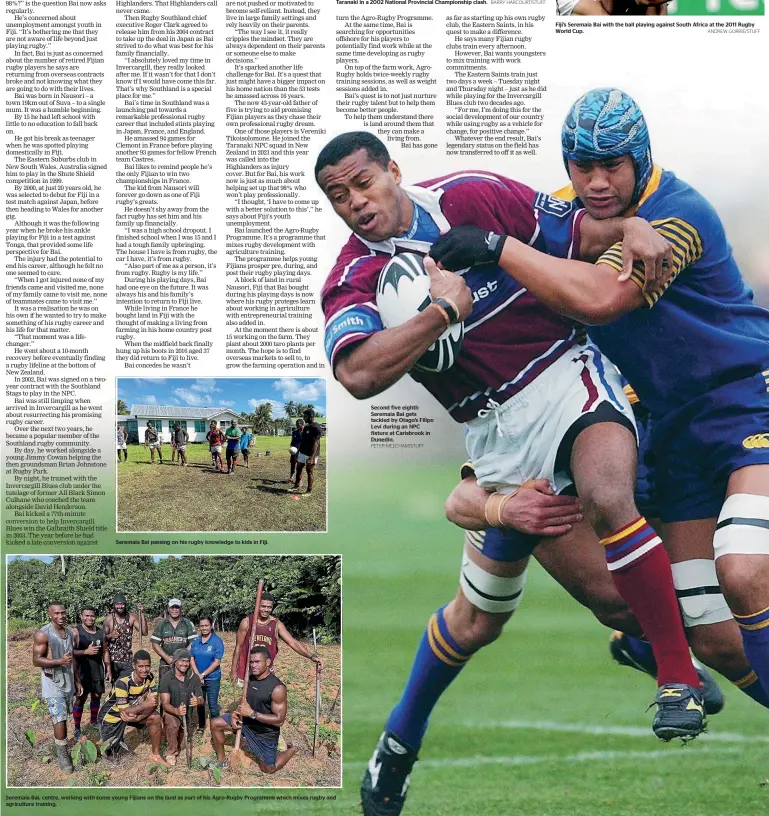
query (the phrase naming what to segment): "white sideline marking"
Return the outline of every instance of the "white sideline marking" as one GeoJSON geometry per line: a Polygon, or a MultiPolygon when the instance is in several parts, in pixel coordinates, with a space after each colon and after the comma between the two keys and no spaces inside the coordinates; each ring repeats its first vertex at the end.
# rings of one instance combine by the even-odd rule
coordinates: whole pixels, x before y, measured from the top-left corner
{"type": "MultiPolygon", "coordinates": [[[[489,765],[517,766],[550,763],[577,763],[598,761],[631,760],[653,760],[672,757],[671,750],[637,751],[618,751],[584,752],[568,755],[551,754],[544,755],[498,756],[482,756],[420,760],[417,768],[450,768],[473,767],[489,765]]],[[[687,757],[700,757],[704,754],[713,755],[742,754],[738,748],[711,748],[703,747],[696,750],[678,750],[675,754],[676,759],[687,757]]],[[[367,767],[367,762],[344,762],[344,770],[361,770],[367,767]]]]}
{"type": "MultiPolygon", "coordinates": [[[[503,721],[471,722],[462,722],[463,727],[490,729],[498,728],[509,729],[536,730],[540,731],[564,733],[577,733],[596,736],[603,735],[609,735],[650,738],[651,734],[651,727],[617,726],[605,726],[582,724],[561,723],[553,721],[539,721],[505,720],[503,721]]],[[[738,733],[713,731],[705,733],[698,738],[698,744],[702,742],[753,743],[769,744],[769,737],[743,735],[738,733]]]]}

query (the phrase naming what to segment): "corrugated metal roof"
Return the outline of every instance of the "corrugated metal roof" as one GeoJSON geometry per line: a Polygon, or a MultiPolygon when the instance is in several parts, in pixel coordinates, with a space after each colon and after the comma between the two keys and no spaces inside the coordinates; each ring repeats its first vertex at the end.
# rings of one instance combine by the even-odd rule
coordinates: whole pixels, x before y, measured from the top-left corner
{"type": "Polygon", "coordinates": [[[216,416],[223,413],[230,413],[237,417],[240,415],[231,409],[223,407],[216,408],[212,407],[190,407],[170,406],[148,405],[132,405],[131,410],[131,414],[135,416],[154,418],[165,418],[196,419],[201,420],[216,416]]]}

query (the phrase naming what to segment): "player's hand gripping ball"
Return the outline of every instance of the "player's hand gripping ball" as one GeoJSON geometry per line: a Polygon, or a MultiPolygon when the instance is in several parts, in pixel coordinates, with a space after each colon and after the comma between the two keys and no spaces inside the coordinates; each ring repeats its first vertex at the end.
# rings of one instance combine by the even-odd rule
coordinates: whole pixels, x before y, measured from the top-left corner
{"type": "MultiPolygon", "coordinates": [[[[422,256],[410,253],[402,253],[394,256],[381,271],[377,288],[376,300],[381,319],[385,328],[394,328],[403,324],[428,307],[432,301],[430,293],[431,278],[424,267],[422,256]]],[[[434,373],[446,371],[454,364],[461,348],[464,331],[463,323],[459,322],[450,326],[427,350],[413,367],[419,370],[434,373]]]]}

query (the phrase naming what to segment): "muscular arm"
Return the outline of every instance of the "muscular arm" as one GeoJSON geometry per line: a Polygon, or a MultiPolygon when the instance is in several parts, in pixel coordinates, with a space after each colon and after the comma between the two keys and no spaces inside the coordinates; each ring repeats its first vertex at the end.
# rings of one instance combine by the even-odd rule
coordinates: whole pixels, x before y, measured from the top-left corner
{"type": "Polygon", "coordinates": [[[120,715],[122,720],[129,722],[145,719],[149,714],[157,708],[157,699],[155,694],[149,693],[145,699],[133,706],[124,707],[120,709],[120,715]]]}
{"type": "MultiPolygon", "coordinates": [[[[540,479],[521,489],[504,504],[501,513],[501,519],[506,529],[514,529],[527,534],[543,536],[558,536],[564,534],[583,518],[578,498],[553,495],[548,480],[540,479]]],[[[464,479],[448,497],[445,510],[448,520],[460,527],[471,530],[483,530],[490,526],[485,512],[490,493],[478,485],[474,475],[464,479]]]]}
{"type": "Polygon", "coordinates": [[[435,307],[426,309],[400,326],[379,331],[357,344],[341,350],[336,358],[335,375],[348,392],[357,399],[367,399],[377,395],[394,384],[408,372],[432,344],[436,342],[446,329],[446,323],[440,311],[435,307]]]}
{"type": "Polygon", "coordinates": [[[617,272],[610,266],[600,263],[595,265],[584,262],[554,258],[513,239],[507,237],[499,262],[500,267],[523,285],[544,304],[554,311],[588,325],[598,325],[611,322],[624,314],[644,306],[646,302],[641,289],[631,280],[619,281],[617,272]]]}
{"type": "Polygon", "coordinates": [[[287,710],[287,700],[286,687],[282,685],[276,687],[272,694],[271,701],[272,714],[266,714],[253,711],[247,703],[240,705],[239,710],[242,715],[256,720],[262,723],[280,727],[284,723],[287,710]]]}
{"type": "Polygon", "coordinates": [[[244,618],[239,625],[236,638],[236,642],[232,658],[230,672],[231,679],[237,678],[237,670],[241,652],[247,636],[249,627],[249,618],[244,618]]]}
{"type": "Polygon", "coordinates": [[[139,612],[139,617],[131,613],[131,626],[144,637],[148,634],[148,628],[145,616],[143,610],[139,612]]]}
{"type": "Polygon", "coordinates": [[[315,659],[312,652],[302,643],[293,638],[286,628],[283,623],[279,621],[277,627],[277,634],[291,649],[302,656],[315,662],[315,659]]]}
{"type": "Polygon", "coordinates": [[[37,632],[34,639],[33,650],[33,665],[42,668],[53,668],[64,665],[69,665],[72,661],[71,655],[56,659],[47,657],[48,649],[48,640],[46,635],[41,632],[37,632]]]}

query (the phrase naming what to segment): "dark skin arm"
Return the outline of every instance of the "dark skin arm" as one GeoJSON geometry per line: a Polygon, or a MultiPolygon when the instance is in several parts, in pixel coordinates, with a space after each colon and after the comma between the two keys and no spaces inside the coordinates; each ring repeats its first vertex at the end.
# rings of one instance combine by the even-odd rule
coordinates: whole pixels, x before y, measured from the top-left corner
{"type": "Polygon", "coordinates": [[[161,660],[167,664],[171,664],[173,660],[172,656],[166,654],[161,645],[154,641],[151,641],[152,649],[161,660]]]}
{"type": "Polygon", "coordinates": [[[321,672],[324,664],[319,656],[314,657],[308,648],[303,644],[292,637],[284,625],[279,620],[277,627],[277,634],[289,647],[297,653],[311,660],[316,663],[321,672]]]}
{"type": "Polygon", "coordinates": [[[588,325],[606,323],[646,304],[642,290],[630,279],[634,260],[643,260],[647,292],[664,283],[669,271],[674,265],[671,245],[646,222],[638,218],[614,219],[612,223],[595,222],[586,215],[580,223],[581,236],[585,237],[588,249],[580,248],[583,255],[602,251],[615,242],[617,221],[622,225],[622,254],[623,270],[619,275],[609,264],[599,263],[595,265],[578,261],[554,258],[509,237],[499,237],[493,250],[486,241],[486,232],[470,226],[457,227],[440,237],[431,249],[431,253],[442,265],[452,269],[459,269],[481,263],[496,263],[551,309],[588,325]]]}
{"type": "MultiPolygon", "coordinates": [[[[33,665],[45,669],[50,669],[61,666],[68,666],[73,664],[73,654],[68,652],[60,658],[56,659],[47,657],[49,647],[48,640],[45,634],[41,632],[37,632],[33,644],[33,665]]],[[[78,695],[82,694],[82,687],[79,680],[79,673],[76,661],[73,667],[75,686],[75,693],[78,695]]]]}
{"type": "Polygon", "coordinates": [[[241,622],[238,629],[236,637],[236,643],[232,659],[230,671],[231,680],[234,686],[237,680],[237,669],[241,651],[244,646],[248,632],[249,624],[248,618],[244,618],[241,622]]]}
{"type": "Polygon", "coordinates": [[[143,606],[141,603],[137,603],[137,609],[139,613],[139,618],[131,613],[131,624],[134,630],[138,631],[142,636],[146,636],[148,633],[148,628],[146,619],[144,613],[143,606]]]}
{"type": "Polygon", "coordinates": [[[120,716],[122,721],[129,722],[133,722],[145,719],[150,713],[156,709],[157,705],[157,699],[155,694],[148,694],[144,700],[135,705],[120,710],[120,716]]]}
{"type": "Polygon", "coordinates": [[[75,628],[73,629],[74,647],[73,652],[75,657],[89,656],[98,654],[99,648],[94,643],[90,643],[86,649],[79,649],[79,631],[75,628]]]}
{"type": "Polygon", "coordinates": [[[287,709],[287,697],[285,685],[276,687],[272,694],[271,700],[272,714],[266,714],[255,712],[245,701],[241,703],[233,714],[233,725],[239,728],[242,723],[242,717],[246,717],[255,719],[259,722],[279,727],[282,726],[285,720],[287,709]],[[238,715],[238,724],[234,723],[235,715],[238,715]]]}
{"type": "MultiPolygon", "coordinates": [[[[391,386],[407,373],[424,353],[446,330],[446,323],[440,311],[434,307],[429,307],[400,326],[379,331],[361,342],[342,350],[335,363],[335,375],[348,392],[357,399],[367,399],[377,395],[391,386]]],[[[425,266],[431,277],[431,294],[433,298],[444,297],[449,299],[456,305],[460,320],[464,320],[472,309],[472,296],[464,280],[457,275],[440,271],[430,259],[426,259],[425,266]]]]}
{"type": "Polygon", "coordinates": [[[625,314],[645,305],[642,290],[631,280],[619,281],[616,270],[605,264],[591,264],[580,261],[566,260],[551,257],[513,239],[507,237],[499,263],[500,267],[524,286],[545,305],[554,311],[588,325],[599,325],[611,322],[625,314]]]}
{"type": "Polygon", "coordinates": [[[59,659],[47,657],[49,645],[48,640],[45,634],[41,632],[37,632],[34,639],[33,650],[33,665],[40,668],[54,668],[60,666],[67,666],[71,664],[73,660],[73,654],[67,653],[59,659]]]}

